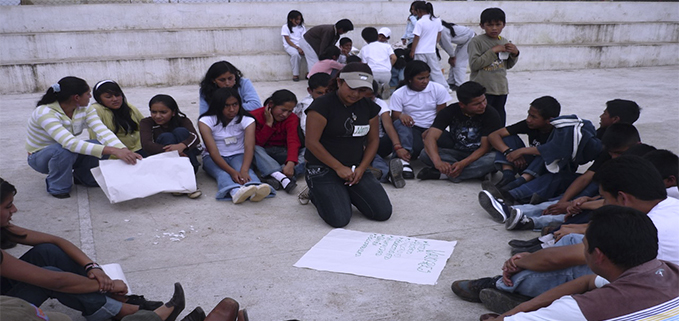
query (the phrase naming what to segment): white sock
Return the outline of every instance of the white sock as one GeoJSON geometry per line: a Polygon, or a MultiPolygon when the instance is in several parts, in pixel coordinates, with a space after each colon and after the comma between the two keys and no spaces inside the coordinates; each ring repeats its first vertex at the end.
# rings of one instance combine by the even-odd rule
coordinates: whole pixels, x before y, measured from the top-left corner
{"type": "Polygon", "coordinates": [[[444,180],[448,178],[447,175],[446,175],[442,173],[441,173],[439,178],[440,180],[444,180]]]}
{"type": "Polygon", "coordinates": [[[287,186],[290,182],[286,175],[278,171],[276,171],[269,176],[271,176],[280,182],[283,188],[287,187],[287,186]]]}
{"type": "Polygon", "coordinates": [[[240,188],[234,188],[230,190],[229,193],[231,195],[232,199],[236,193],[237,193],[240,188]]]}

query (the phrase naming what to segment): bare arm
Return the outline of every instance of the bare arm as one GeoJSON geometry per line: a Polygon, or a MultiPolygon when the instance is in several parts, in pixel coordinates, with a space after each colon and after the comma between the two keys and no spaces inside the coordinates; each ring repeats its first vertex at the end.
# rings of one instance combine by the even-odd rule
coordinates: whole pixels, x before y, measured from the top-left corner
{"type": "Polygon", "coordinates": [[[567,208],[569,204],[568,202],[576,196],[583,190],[591,183],[595,172],[588,170],[583,174],[576,178],[570,185],[564,193],[560,200],[555,204],[549,206],[542,214],[561,214],[566,213],[567,208]]]}
{"type": "Polygon", "coordinates": [[[306,148],[319,160],[327,166],[331,168],[341,177],[346,180],[352,177],[351,169],[342,164],[328,152],[320,142],[320,138],[327,123],[326,118],[316,111],[310,110],[307,115],[307,129],[305,142],[306,144],[306,148]]]}
{"type": "Polygon", "coordinates": [[[410,153],[402,147],[398,134],[394,128],[392,119],[389,113],[385,112],[380,116],[382,121],[383,127],[385,132],[390,139],[395,149],[398,145],[400,148],[395,151],[396,155],[400,158],[409,162],[410,158],[410,153]]]}
{"type": "Polygon", "coordinates": [[[420,38],[419,36],[415,35],[414,36],[413,41],[411,46],[410,57],[413,58],[416,50],[416,48],[419,42],[420,38]]]}
{"type": "Polygon", "coordinates": [[[249,170],[253,159],[255,142],[255,124],[254,122],[246,127],[244,134],[244,156],[242,165],[240,169],[240,175],[244,178],[247,183],[251,180],[249,173],[249,170]]]}
{"type": "Polygon", "coordinates": [[[495,131],[488,135],[488,139],[493,148],[501,152],[503,152],[510,148],[509,147],[509,146],[504,143],[503,138],[509,136],[510,136],[510,134],[506,128],[506,126],[495,131]]]}

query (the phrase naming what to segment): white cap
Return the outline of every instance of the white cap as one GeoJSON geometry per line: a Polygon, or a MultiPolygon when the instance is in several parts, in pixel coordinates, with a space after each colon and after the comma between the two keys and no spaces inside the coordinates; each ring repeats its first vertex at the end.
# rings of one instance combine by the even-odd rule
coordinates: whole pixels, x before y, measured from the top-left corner
{"type": "Polygon", "coordinates": [[[382,27],[384,28],[379,29],[378,34],[381,34],[388,38],[390,38],[391,34],[391,30],[388,28],[386,27],[382,27]]]}

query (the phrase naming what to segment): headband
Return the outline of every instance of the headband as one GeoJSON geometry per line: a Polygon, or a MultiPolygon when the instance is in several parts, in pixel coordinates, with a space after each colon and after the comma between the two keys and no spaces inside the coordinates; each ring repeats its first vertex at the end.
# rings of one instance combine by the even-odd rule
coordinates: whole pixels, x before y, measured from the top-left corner
{"type": "Polygon", "coordinates": [[[101,81],[96,84],[95,85],[94,90],[96,91],[102,84],[110,82],[111,83],[116,83],[112,80],[103,80],[101,81]]]}
{"type": "Polygon", "coordinates": [[[61,89],[59,84],[58,83],[54,83],[56,84],[51,85],[51,87],[55,93],[61,92],[60,91],[61,89]]]}

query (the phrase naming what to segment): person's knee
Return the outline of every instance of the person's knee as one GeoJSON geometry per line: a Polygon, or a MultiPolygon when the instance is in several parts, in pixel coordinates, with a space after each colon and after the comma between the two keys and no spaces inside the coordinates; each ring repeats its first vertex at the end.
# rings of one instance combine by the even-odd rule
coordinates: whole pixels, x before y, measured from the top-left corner
{"type": "Polygon", "coordinates": [[[61,248],[54,244],[50,243],[40,243],[42,244],[35,245],[30,251],[34,253],[38,253],[42,255],[44,255],[65,254],[65,253],[61,248]]]}
{"type": "Polygon", "coordinates": [[[155,140],[155,142],[161,145],[165,145],[172,144],[176,143],[174,135],[171,133],[167,133],[167,132],[159,135],[155,140]]]}
{"type": "Polygon", "coordinates": [[[52,155],[52,159],[57,161],[62,162],[73,164],[77,160],[78,154],[70,151],[64,148],[57,148],[52,155]]]}

